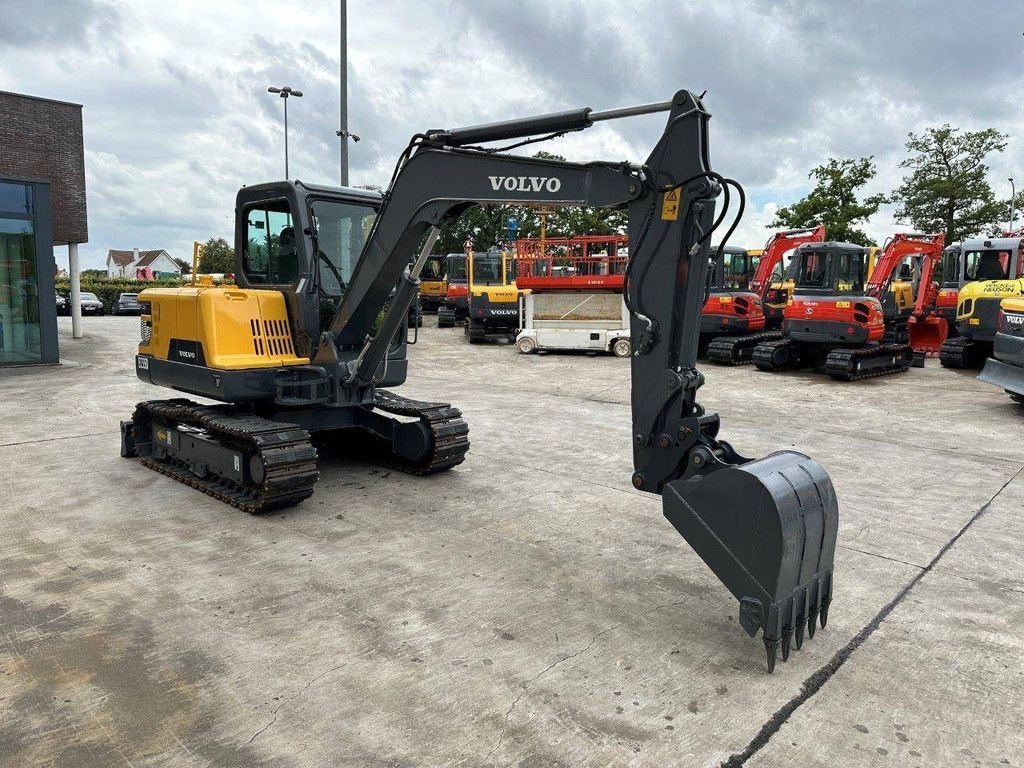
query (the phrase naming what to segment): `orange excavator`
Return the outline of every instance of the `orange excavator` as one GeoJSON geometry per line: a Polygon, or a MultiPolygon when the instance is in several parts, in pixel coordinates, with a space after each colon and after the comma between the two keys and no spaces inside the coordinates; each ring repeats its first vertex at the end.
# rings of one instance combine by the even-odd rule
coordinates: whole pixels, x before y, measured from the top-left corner
{"type": "Polygon", "coordinates": [[[948,328],[935,311],[939,290],[932,280],[937,264],[942,260],[945,234],[897,233],[885,243],[867,285],[867,294],[881,301],[886,321],[886,331],[882,343],[908,343],[915,351],[936,352],[948,334],[948,328]]]}
{"type": "Polygon", "coordinates": [[[937,354],[951,331],[951,325],[941,313],[939,303],[941,292],[939,284],[934,279],[938,266],[946,256],[946,249],[943,248],[944,234],[932,235],[931,249],[922,252],[913,312],[908,320],[908,341],[914,353],[914,367],[923,367],[927,354],[937,354]]]}
{"type": "Polygon", "coordinates": [[[740,365],[750,363],[753,350],[759,343],[781,338],[781,327],[786,300],[792,291],[792,282],[782,258],[803,243],[823,242],[825,235],[824,224],[811,228],[785,230],[775,233],[766,244],[749,281],[749,286],[736,283],[737,265],[742,264],[751,265],[754,261],[746,250],[724,249],[713,269],[711,284],[702,312],[701,336],[709,340],[706,345],[708,359],[719,364],[740,365]]]}
{"type": "Polygon", "coordinates": [[[800,246],[795,255],[795,290],[785,309],[782,338],[759,343],[753,354],[753,361],[760,370],[775,371],[822,366],[832,378],[848,381],[903,372],[911,366],[913,357],[908,341],[911,316],[921,313],[919,337],[942,333],[928,323],[925,311],[939,290],[930,282],[935,263],[941,258],[945,235],[900,234],[888,240],[867,283],[863,280],[867,263],[867,248],[847,243],[828,243],[800,246]]]}

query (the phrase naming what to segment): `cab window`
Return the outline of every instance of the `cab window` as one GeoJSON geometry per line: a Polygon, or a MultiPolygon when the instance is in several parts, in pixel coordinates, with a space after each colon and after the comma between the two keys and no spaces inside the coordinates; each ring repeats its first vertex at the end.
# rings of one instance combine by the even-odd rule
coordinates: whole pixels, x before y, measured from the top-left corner
{"type": "Polygon", "coordinates": [[[1010,255],[1008,251],[990,250],[970,251],[965,254],[965,277],[967,281],[982,280],[990,280],[1007,279],[1009,275],[1009,269],[1010,255]]]}
{"type": "Polygon", "coordinates": [[[315,260],[319,276],[319,283],[325,292],[332,295],[341,295],[347,286],[376,216],[376,211],[372,206],[327,200],[316,200],[310,205],[318,249],[315,260]]]}
{"type": "Polygon", "coordinates": [[[732,290],[747,290],[749,279],[748,271],[749,257],[744,253],[731,253],[725,252],[723,256],[723,287],[732,290]]]}
{"type": "Polygon", "coordinates": [[[796,263],[795,285],[804,288],[829,288],[826,254],[814,251],[806,251],[799,254],[796,263]]]}
{"type": "Polygon", "coordinates": [[[859,294],[863,292],[866,269],[865,260],[866,254],[862,252],[843,252],[838,255],[837,288],[839,292],[859,294]]]}
{"type": "Polygon", "coordinates": [[[775,266],[770,278],[770,282],[777,282],[795,279],[798,263],[794,258],[796,252],[795,249],[789,249],[783,256],[775,266]]]}
{"type": "Polygon", "coordinates": [[[443,257],[437,256],[429,256],[425,264],[420,276],[422,280],[435,281],[441,281],[444,277],[444,261],[443,257]]]}
{"type": "Polygon", "coordinates": [[[244,274],[250,284],[286,285],[296,281],[300,271],[293,220],[288,202],[283,200],[261,202],[246,208],[247,236],[242,262],[244,274]]]}

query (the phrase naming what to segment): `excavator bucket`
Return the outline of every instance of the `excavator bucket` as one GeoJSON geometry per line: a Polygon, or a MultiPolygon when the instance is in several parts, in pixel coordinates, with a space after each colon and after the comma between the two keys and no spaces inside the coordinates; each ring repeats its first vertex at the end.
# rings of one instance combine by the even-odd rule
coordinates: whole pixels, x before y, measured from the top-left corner
{"type": "Polygon", "coordinates": [[[761,459],[716,468],[704,474],[693,474],[667,483],[662,492],[665,516],[739,601],[739,623],[752,638],[762,629],[769,672],[773,671],[780,646],[784,662],[788,659],[794,636],[798,650],[802,646],[805,626],[809,636],[814,637],[816,621],[825,627],[831,602],[833,565],[838,525],[838,504],[830,478],[821,466],[801,453],[783,450],[761,459]]]}
{"type": "Polygon", "coordinates": [[[912,317],[908,320],[909,342],[913,352],[926,354],[938,353],[948,334],[948,324],[943,318],[932,315],[924,318],[912,317]]]}

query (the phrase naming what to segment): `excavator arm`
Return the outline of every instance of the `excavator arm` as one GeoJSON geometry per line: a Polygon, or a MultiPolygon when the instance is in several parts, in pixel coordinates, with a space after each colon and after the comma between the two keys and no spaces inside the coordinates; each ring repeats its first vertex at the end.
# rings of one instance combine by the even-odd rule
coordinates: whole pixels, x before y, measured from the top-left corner
{"type": "Polygon", "coordinates": [[[814,227],[779,231],[772,236],[767,242],[751,283],[751,289],[756,293],[763,296],[770,282],[775,268],[781,261],[786,252],[802,244],[812,242],[823,242],[825,238],[825,226],[821,224],[814,227]]]}
{"type": "Polygon", "coordinates": [[[826,623],[832,591],[832,571],[838,521],[837,501],[827,472],[805,455],[785,450],[756,461],[744,458],[718,437],[719,417],[697,404],[697,392],[704,379],[695,367],[711,235],[725,218],[725,211],[715,215],[715,199],[734,184],[711,170],[708,147],[708,113],[697,96],[681,90],[668,102],[600,113],[586,109],[461,129],[419,133],[403,155],[333,322],[321,335],[314,365],[332,364],[337,374],[335,397],[354,403],[371,401],[375,374],[404,322],[423,265],[440,229],[473,204],[492,203],[598,206],[628,210],[630,252],[625,297],[632,316],[632,437],[635,489],[662,495],[664,514],[740,602],[740,624],[752,636],[762,629],[771,670],[779,647],[788,659],[791,638],[802,644],[804,625],[813,637],[816,620],[826,623]],[[666,128],[645,163],[571,163],[517,156],[476,146],[483,143],[580,130],[601,120],[668,111],[666,128]],[[410,267],[409,256],[420,250],[410,267]]]}
{"type": "MultiPolygon", "coordinates": [[[[885,243],[867,286],[867,294],[881,300],[887,287],[896,276],[895,272],[907,255],[921,254],[927,262],[941,259],[945,234],[918,234],[898,233],[885,243]]],[[[919,296],[928,292],[922,289],[928,287],[924,281],[918,291],[919,296]]]]}

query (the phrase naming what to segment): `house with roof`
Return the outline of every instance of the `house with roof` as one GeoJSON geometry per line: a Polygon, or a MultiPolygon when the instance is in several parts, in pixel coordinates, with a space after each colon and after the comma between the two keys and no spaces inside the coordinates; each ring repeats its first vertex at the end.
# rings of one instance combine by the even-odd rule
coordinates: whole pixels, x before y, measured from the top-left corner
{"type": "Polygon", "coordinates": [[[131,250],[108,249],[106,266],[109,277],[122,277],[135,278],[138,270],[147,268],[153,272],[180,273],[180,268],[170,255],[164,250],[141,250],[135,248],[131,250]]]}

